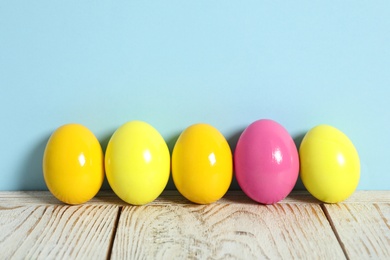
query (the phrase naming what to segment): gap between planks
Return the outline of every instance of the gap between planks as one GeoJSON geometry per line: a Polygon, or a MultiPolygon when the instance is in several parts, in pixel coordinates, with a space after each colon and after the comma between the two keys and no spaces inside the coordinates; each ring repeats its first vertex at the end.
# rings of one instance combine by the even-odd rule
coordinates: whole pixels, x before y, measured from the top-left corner
{"type": "Polygon", "coordinates": [[[121,206],[119,206],[115,222],[113,228],[112,236],[111,237],[107,254],[107,260],[111,259],[112,251],[112,250],[116,236],[118,228],[118,226],[121,214],[123,207],[121,206]]]}
{"type": "Polygon", "coordinates": [[[346,259],[348,260],[350,259],[347,252],[344,244],[342,241],[330,215],[326,207],[325,208],[325,204],[321,203],[320,206],[327,219],[332,230],[341,248],[346,259]]]}

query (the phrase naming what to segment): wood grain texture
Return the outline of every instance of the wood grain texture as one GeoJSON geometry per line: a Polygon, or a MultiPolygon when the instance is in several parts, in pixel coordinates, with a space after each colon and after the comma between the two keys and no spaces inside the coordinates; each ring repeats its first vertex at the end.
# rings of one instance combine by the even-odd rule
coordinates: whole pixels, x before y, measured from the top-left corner
{"type": "Polygon", "coordinates": [[[118,209],[116,206],[66,206],[21,206],[13,208],[0,208],[0,253],[2,259],[73,259],[77,258],[82,259],[106,259],[109,251],[118,209]]]}
{"type": "Polygon", "coordinates": [[[344,255],[338,242],[324,214],[318,205],[280,204],[265,206],[256,204],[234,203],[226,204],[196,205],[191,204],[183,205],[161,205],[137,207],[130,206],[123,208],[112,251],[112,259],[273,259],[277,258],[292,259],[319,259],[343,259],[344,255]]]}
{"type": "Polygon", "coordinates": [[[159,198],[145,206],[132,206],[122,201],[111,191],[103,191],[90,201],[80,206],[68,206],[57,200],[47,191],[18,191],[14,192],[0,192],[0,259],[147,259],[151,258],[158,259],[281,259],[342,259],[346,256],[351,259],[390,259],[390,191],[358,191],[345,201],[338,204],[323,204],[305,191],[294,191],[285,199],[274,205],[265,206],[252,201],[242,191],[230,191],[221,200],[209,205],[196,205],[188,201],[176,191],[165,191],[159,198]]]}
{"type": "Polygon", "coordinates": [[[390,203],[355,203],[347,204],[342,204],[324,205],[328,212],[335,229],[347,254],[350,259],[390,259],[390,203]]]}

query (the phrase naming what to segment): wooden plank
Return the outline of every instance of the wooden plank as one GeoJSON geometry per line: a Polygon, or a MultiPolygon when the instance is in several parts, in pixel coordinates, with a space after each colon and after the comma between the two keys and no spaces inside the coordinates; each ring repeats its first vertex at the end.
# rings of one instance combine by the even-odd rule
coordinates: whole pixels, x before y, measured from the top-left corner
{"type": "Polygon", "coordinates": [[[12,208],[0,208],[0,254],[2,259],[76,259],[106,259],[110,249],[112,239],[118,211],[118,207],[109,205],[93,206],[84,205],[82,206],[23,206],[12,208]]]}
{"type": "Polygon", "coordinates": [[[253,203],[235,203],[203,205],[185,204],[187,205],[173,204],[136,207],[130,206],[124,207],[120,218],[112,251],[112,259],[204,259],[208,258],[217,259],[255,259],[270,258],[299,259],[303,258],[316,259],[344,259],[344,254],[320,206],[313,204],[278,204],[266,206],[253,203]]]}
{"type": "Polygon", "coordinates": [[[360,190],[362,191],[357,191],[344,201],[340,202],[341,203],[345,204],[345,203],[349,204],[354,203],[390,203],[390,191],[386,191],[374,190],[367,191],[360,190]]]}
{"type": "Polygon", "coordinates": [[[348,204],[325,204],[324,206],[330,217],[332,223],[346,252],[350,259],[390,259],[390,203],[364,203],[354,203],[348,204]]]}
{"type": "Polygon", "coordinates": [[[210,205],[196,205],[188,201],[176,191],[166,191],[155,201],[145,206],[133,207],[120,200],[112,191],[102,191],[94,199],[80,206],[68,206],[57,200],[47,191],[20,191],[16,192],[0,192],[0,256],[5,259],[12,258],[86,258],[100,259],[109,257],[112,251],[112,258],[190,258],[240,258],[244,259],[271,258],[344,258],[343,247],[346,255],[352,259],[363,258],[390,259],[390,191],[357,191],[347,200],[338,204],[324,204],[314,198],[306,191],[294,191],[285,199],[278,204],[267,206],[261,205],[251,200],[242,191],[230,191],[219,201],[210,205]],[[122,207],[123,209],[116,232],[116,223],[122,207]]]}

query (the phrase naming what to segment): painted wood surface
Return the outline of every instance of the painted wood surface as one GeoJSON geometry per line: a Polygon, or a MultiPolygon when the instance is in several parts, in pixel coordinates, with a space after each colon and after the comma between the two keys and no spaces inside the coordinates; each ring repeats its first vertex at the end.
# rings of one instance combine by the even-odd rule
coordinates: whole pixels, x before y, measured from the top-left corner
{"type": "Polygon", "coordinates": [[[106,259],[110,251],[112,241],[115,222],[117,217],[118,209],[116,206],[103,205],[101,206],[23,206],[12,208],[0,208],[0,259],[70,259],[106,259]]]}
{"type": "Polygon", "coordinates": [[[352,203],[348,204],[325,205],[326,209],[329,213],[331,221],[339,237],[341,243],[348,256],[352,259],[390,259],[390,203],[374,203],[370,204],[364,203],[352,203]]]}
{"type": "Polygon", "coordinates": [[[144,206],[131,206],[122,201],[111,192],[104,191],[87,203],[77,206],[67,206],[58,201],[48,192],[0,192],[0,259],[7,259],[346,259],[390,259],[390,191],[366,191],[356,192],[350,199],[338,204],[323,204],[306,192],[293,192],[289,197],[277,204],[265,206],[253,202],[240,191],[231,191],[222,199],[210,205],[197,205],[188,201],[175,191],[166,191],[156,201],[144,206]]]}
{"type": "Polygon", "coordinates": [[[293,204],[278,204],[269,206],[233,203],[202,206],[198,205],[164,205],[152,207],[125,207],[122,212],[113,249],[113,259],[257,259],[262,258],[271,259],[333,258],[342,259],[344,255],[321,208],[317,205],[293,204]]]}

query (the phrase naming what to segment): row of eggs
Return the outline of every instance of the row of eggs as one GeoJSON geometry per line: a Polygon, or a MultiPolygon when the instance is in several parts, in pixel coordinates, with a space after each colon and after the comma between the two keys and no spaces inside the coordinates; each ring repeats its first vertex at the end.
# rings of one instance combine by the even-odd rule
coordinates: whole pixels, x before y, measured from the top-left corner
{"type": "Polygon", "coordinates": [[[349,138],[339,130],[329,125],[319,125],[308,131],[303,139],[298,151],[293,140],[285,128],[274,120],[262,119],[254,122],[245,129],[238,140],[233,156],[229,144],[221,133],[211,125],[202,123],[191,125],[182,132],[176,142],[171,156],[166,143],[158,131],[146,122],[138,121],[130,121],[118,128],[111,137],[104,155],[98,140],[88,128],[79,124],[67,124],[56,129],[47,142],[43,157],[43,173],[45,182],[50,192],[59,200],[68,204],[80,204],[86,202],[95,196],[100,189],[105,175],[110,186],[117,196],[129,204],[138,205],[146,204],[156,199],[166,187],[170,174],[178,191],[187,199],[197,204],[207,204],[219,200],[227,191],[232,181],[233,171],[241,189],[252,199],[263,204],[273,204],[285,198],[292,190],[300,174],[303,184],[312,195],[323,202],[334,203],[344,200],[354,192],[358,184],[360,175],[360,163],[358,153],[349,138]]]}

